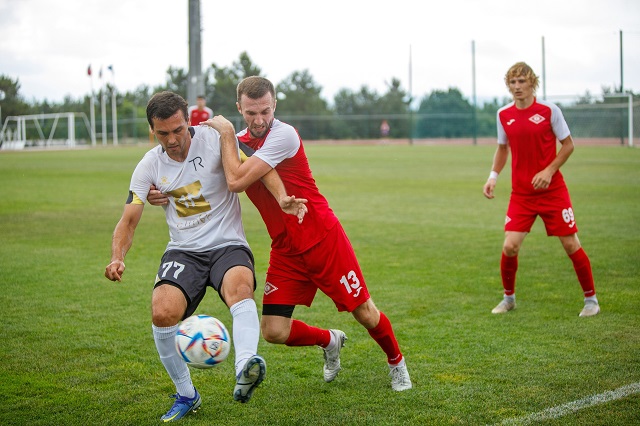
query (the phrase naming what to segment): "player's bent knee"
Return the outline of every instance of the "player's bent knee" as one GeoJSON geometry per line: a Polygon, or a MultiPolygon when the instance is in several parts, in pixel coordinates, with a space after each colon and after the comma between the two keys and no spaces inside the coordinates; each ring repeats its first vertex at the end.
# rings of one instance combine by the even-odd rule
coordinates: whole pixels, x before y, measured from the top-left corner
{"type": "Polygon", "coordinates": [[[366,328],[369,329],[375,328],[377,326],[380,319],[380,313],[379,311],[371,299],[368,299],[367,301],[356,308],[352,313],[352,314],[357,321],[366,328]]]}
{"type": "Polygon", "coordinates": [[[261,330],[262,336],[268,343],[277,344],[282,344],[286,343],[290,333],[290,324],[288,327],[280,321],[276,321],[270,320],[263,315],[261,323],[261,330]]]}

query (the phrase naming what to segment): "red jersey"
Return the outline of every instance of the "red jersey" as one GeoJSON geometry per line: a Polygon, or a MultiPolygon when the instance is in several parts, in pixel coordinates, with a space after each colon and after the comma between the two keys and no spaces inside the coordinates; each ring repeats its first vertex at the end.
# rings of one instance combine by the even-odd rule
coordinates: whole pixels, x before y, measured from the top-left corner
{"type": "Polygon", "coordinates": [[[190,120],[190,126],[199,126],[200,122],[205,121],[213,117],[213,111],[209,107],[205,107],[201,111],[197,106],[193,106],[188,109],[190,120]]]}
{"type": "Polygon", "coordinates": [[[271,128],[263,138],[253,138],[247,128],[237,134],[239,141],[256,151],[253,154],[275,168],[284,184],[287,194],[307,199],[308,212],[305,216],[303,223],[299,224],[296,216],[284,213],[273,196],[261,182],[257,181],[247,188],[245,192],[260,213],[272,240],[272,249],[288,254],[299,254],[309,249],[322,240],[338,221],[327,200],[319,191],[313,178],[300,136],[295,128],[278,120],[275,118],[271,128]]]}
{"type": "Polygon", "coordinates": [[[533,105],[525,109],[518,109],[513,102],[500,109],[497,113],[498,144],[509,144],[512,156],[512,193],[527,195],[539,194],[566,186],[563,177],[559,170],[553,175],[548,190],[535,190],[531,182],[534,176],[545,168],[557,157],[557,140],[562,140],[569,136],[570,132],[561,111],[555,104],[534,99],[533,105]]]}

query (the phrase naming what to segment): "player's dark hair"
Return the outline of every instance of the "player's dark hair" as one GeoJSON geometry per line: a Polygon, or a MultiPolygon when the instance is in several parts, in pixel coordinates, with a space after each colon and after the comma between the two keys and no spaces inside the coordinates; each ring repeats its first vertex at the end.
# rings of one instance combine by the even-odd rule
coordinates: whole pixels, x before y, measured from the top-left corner
{"type": "Polygon", "coordinates": [[[274,100],[276,99],[275,89],[271,81],[263,77],[257,76],[251,76],[242,80],[237,87],[237,101],[240,102],[241,96],[244,95],[252,99],[258,99],[270,92],[274,100]]]}
{"type": "Polygon", "coordinates": [[[149,101],[146,110],[148,123],[153,130],[153,119],[165,120],[171,117],[178,111],[182,111],[185,121],[188,121],[188,104],[184,98],[177,94],[169,91],[163,91],[153,95],[149,101]]]}

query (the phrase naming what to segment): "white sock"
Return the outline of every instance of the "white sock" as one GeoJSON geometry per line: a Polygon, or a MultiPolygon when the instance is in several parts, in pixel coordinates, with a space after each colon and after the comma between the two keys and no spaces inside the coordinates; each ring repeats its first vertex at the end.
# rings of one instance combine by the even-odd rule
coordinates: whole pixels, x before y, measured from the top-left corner
{"type": "Polygon", "coordinates": [[[323,349],[327,350],[331,350],[335,347],[337,343],[337,339],[334,333],[330,331],[329,330],[330,336],[330,341],[328,345],[323,349]]]}
{"type": "Polygon", "coordinates": [[[598,304],[598,301],[595,295],[594,296],[586,297],[584,298],[585,304],[587,301],[596,302],[594,303],[598,304]]]}
{"type": "Polygon", "coordinates": [[[515,301],[515,294],[510,295],[506,295],[505,293],[504,298],[505,300],[514,301],[515,301]]]}
{"type": "Polygon", "coordinates": [[[191,380],[190,375],[189,368],[176,349],[175,342],[175,336],[178,329],[178,325],[167,327],[157,327],[152,324],[153,335],[157,350],[161,361],[174,384],[179,395],[191,398],[195,397],[195,389],[191,380]]]}
{"type": "Polygon", "coordinates": [[[406,364],[405,362],[404,355],[401,360],[398,363],[394,364],[388,364],[390,369],[393,369],[391,368],[402,366],[406,364]]]}
{"type": "Polygon", "coordinates": [[[260,333],[260,326],[258,316],[256,302],[252,299],[245,299],[231,306],[230,310],[233,320],[233,326],[232,336],[235,352],[235,363],[236,377],[240,372],[249,358],[257,353],[257,349],[260,333]]]}

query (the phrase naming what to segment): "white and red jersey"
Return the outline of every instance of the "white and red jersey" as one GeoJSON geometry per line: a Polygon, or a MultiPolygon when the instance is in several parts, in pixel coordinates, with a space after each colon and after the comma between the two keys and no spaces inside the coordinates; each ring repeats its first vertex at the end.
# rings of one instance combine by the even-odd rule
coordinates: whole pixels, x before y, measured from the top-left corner
{"type": "Polygon", "coordinates": [[[208,107],[204,107],[204,109],[200,109],[196,106],[191,106],[188,110],[189,116],[190,126],[198,126],[201,122],[213,117],[213,111],[208,107]]]}
{"type": "Polygon", "coordinates": [[[286,189],[288,195],[307,199],[308,212],[305,216],[303,223],[299,224],[296,216],[284,213],[273,196],[261,182],[257,181],[247,188],[245,192],[261,214],[272,241],[272,249],[289,254],[301,254],[322,240],[338,221],[327,200],[319,191],[313,178],[300,136],[292,126],[274,119],[271,128],[263,138],[253,138],[247,128],[237,134],[239,141],[255,150],[254,155],[276,169],[286,189]]]}
{"type": "MultiPolygon", "coordinates": [[[[497,132],[499,144],[508,144],[511,150],[512,158],[512,192],[519,194],[539,194],[545,191],[535,190],[531,182],[534,176],[545,168],[557,157],[557,141],[567,138],[570,134],[568,126],[559,107],[552,103],[535,99],[533,104],[525,109],[517,109],[514,101],[497,111],[497,132]]],[[[563,177],[559,170],[554,175],[547,192],[565,186],[563,177]]]]}

